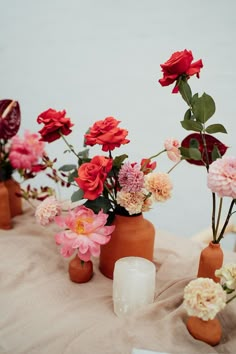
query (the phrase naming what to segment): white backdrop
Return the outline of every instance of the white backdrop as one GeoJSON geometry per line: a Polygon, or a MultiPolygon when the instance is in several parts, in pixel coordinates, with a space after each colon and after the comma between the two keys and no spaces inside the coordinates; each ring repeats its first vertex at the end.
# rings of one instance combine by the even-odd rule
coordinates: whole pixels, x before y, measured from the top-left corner
{"type": "MultiPolygon", "coordinates": [[[[26,129],[37,132],[41,127],[36,122],[37,115],[50,107],[58,110],[65,109],[75,125],[72,133],[68,138],[77,150],[81,150],[84,133],[92,123],[111,115],[123,122],[119,125],[129,130],[130,144],[114,152],[118,153],[127,152],[132,161],[152,155],[162,149],[164,138],[172,136],[182,140],[187,134],[180,125],[186,107],[180,96],[171,94],[172,87],[162,88],[157,81],[161,76],[160,64],[166,61],[173,52],[185,49],[192,50],[195,60],[202,59],[204,64],[200,79],[192,78],[190,82],[193,92],[206,92],[215,98],[217,110],[213,121],[223,123],[228,131],[228,135],[216,135],[230,147],[228,154],[236,154],[235,134],[236,120],[235,114],[236,84],[236,74],[234,67],[236,48],[235,33],[236,28],[235,15],[236,6],[234,0],[223,1],[219,0],[178,0],[83,0],[11,0],[5,1],[1,0],[0,44],[1,56],[0,74],[1,82],[1,97],[17,99],[21,105],[22,119],[20,134],[26,129]]],[[[180,236],[188,237],[210,225],[211,215],[211,195],[206,186],[206,172],[204,168],[192,166],[184,162],[171,174],[174,187],[172,199],[164,204],[156,204],[152,212],[145,215],[158,226],[180,236]]],[[[61,140],[47,145],[46,150],[53,157],[57,156],[61,165],[70,160],[69,155],[63,155],[64,145],[61,140]]],[[[172,164],[163,157],[158,162],[158,170],[167,171],[172,164]]],[[[35,180],[31,184],[42,185],[44,177],[35,180]]],[[[62,190],[68,197],[72,191],[62,190]]]]}

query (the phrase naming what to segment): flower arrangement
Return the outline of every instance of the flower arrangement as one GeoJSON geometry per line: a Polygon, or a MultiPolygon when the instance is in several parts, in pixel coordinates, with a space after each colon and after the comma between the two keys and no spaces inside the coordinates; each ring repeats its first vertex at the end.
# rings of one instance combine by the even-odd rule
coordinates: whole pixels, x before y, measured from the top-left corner
{"type": "Polygon", "coordinates": [[[212,118],[215,112],[215,102],[211,96],[204,92],[200,97],[198,93],[193,94],[189,82],[190,77],[194,75],[200,78],[200,70],[204,67],[201,59],[194,62],[192,52],[185,49],[185,50],[173,53],[168,61],[161,65],[163,76],[158,82],[163,86],[167,86],[174,83],[174,87],[171,93],[180,93],[188,108],[181,123],[182,126],[185,130],[194,132],[184,138],[180,146],[181,157],[191,164],[205,167],[207,171],[207,185],[212,193],[212,227],[213,243],[220,243],[233,212],[236,198],[236,158],[223,156],[227,150],[226,146],[212,135],[216,133],[227,133],[225,128],[221,123],[216,123],[208,125],[209,120],[212,118]],[[222,206],[224,196],[230,198],[230,203],[227,214],[223,223],[221,222],[222,214],[222,206]],[[218,196],[218,206],[216,196],[218,196]]]}
{"type": "Polygon", "coordinates": [[[215,271],[215,275],[220,278],[220,283],[215,283],[212,279],[208,278],[198,278],[191,281],[188,284],[184,289],[184,298],[183,305],[189,316],[195,316],[205,321],[214,319],[219,312],[224,309],[227,304],[236,298],[236,295],[229,298],[226,295],[235,292],[236,288],[236,264],[226,264],[221,268],[215,271]]]}
{"type": "Polygon", "coordinates": [[[128,155],[124,154],[113,157],[114,150],[129,143],[127,130],[119,127],[120,121],[112,117],[107,117],[94,123],[84,135],[84,150],[76,152],[74,147],[68,142],[67,137],[72,131],[73,123],[66,115],[66,111],[57,111],[51,108],[38,115],[37,122],[45,125],[39,132],[42,141],[50,143],[61,138],[64,140],[69,152],[75,156],[76,164],[63,165],[59,169],[68,182],[78,188],[71,196],[71,201],[83,203],[70,211],[64,219],[61,215],[61,211],[57,210],[57,200],[44,201],[44,205],[39,206],[36,211],[36,217],[39,223],[45,225],[54,221],[65,230],[55,236],[57,244],[62,245],[61,252],[64,257],[69,257],[75,251],[82,260],[88,260],[90,256],[98,256],[99,245],[107,243],[114,228],[111,224],[116,213],[121,213],[129,216],[136,215],[149,210],[154,202],[164,202],[170,198],[173,186],[169,176],[169,172],[180,162],[179,142],[175,138],[166,139],[162,151],[148,158],[144,158],[139,162],[133,162],[127,161],[128,155]],[[156,165],[155,158],[166,151],[168,156],[175,164],[167,173],[161,172],[154,172],[156,165]],[[90,148],[96,145],[101,147],[103,153],[89,157],[90,148]],[[95,230],[98,226],[97,230],[92,236],[89,230],[95,230]]]}
{"type": "Polygon", "coordinates": [[[57,183],[60,182],[63,186],[65,182],[61,180],[53,167],[56,160],[51,161],[48,156],[45,150],[45,143],[39,140],[40,137],[38,133],[32,133],[27,130],[26,129],[22,138],[18,134],[21,122],[21,114],[19,102],[13,100],[5,99],[0,101],[0,181],[5,181],[11,178],[16,171],[18,175],[18,179],[21,185],[17,196],[24,199],[31,203],[31,199],[42,200],[51,195],[56,194],[53,188],[46,186],[42,186],[39,188],[31,187],[29,183],[25,189],[22,185],[24,182],[37,176],[39,172],[49,169],[51,172],[46,175],[57,183]]]}

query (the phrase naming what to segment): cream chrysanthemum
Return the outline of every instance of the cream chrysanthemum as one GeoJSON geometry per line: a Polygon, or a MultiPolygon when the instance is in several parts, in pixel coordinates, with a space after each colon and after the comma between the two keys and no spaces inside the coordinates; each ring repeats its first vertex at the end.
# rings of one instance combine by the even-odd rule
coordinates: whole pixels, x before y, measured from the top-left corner
{"type": "Polygon", "coordinates": [[[235,290],[236,290],[236,264],[227,264],[229,265],[225,265],[221,268],[215,271],[215,275],[220,278],[221,278],[221,282],[223,286],[224,284],[228,289],[235,290]]]}
{"type": "Polygon", "coordinates": [[[37,206],[35,214],[36,220],[37,222],[43,226],[45,226],[51,222],[54,221],[55,216],[59,215],[61,212],[61,206],[54,196],[50,196],[43,201],[37,206]]]}
{"type": "Polygon", "coordinates": [[[168,174],[166,173],[151,173],[147,175],[145,175],[145,185],[144,185],[148,192],[152,193],[154,200],[157,201],[163,202],[170,198],[171,196],[171,191],[173,187],[172,183],[168,174]]]}
{"type": "Polygon", "coordinates": [[[119,191],[117,195],[117,203],[123,207],[128,211],[130,215],[140,213],[142,210],[143,205],[145,196],[144,195],[142,192],[131,193],[123,191],[119,191]]]}
{"type": "Polygon", "coordinates": [[[226,303],[226,294],[221,285],[208,278],[198,278],[193,280],[185,287],[184,292],[184,300],[183,304],[189,316],[195,316],[200,318],[205,321],[209,320],[214,319],[218,312],[219,312],[225,307],[226,303]]]}

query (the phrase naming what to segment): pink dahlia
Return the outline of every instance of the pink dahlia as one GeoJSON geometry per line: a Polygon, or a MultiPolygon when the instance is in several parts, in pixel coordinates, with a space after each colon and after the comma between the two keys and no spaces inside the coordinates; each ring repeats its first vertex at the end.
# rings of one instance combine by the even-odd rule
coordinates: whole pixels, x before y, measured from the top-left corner
{"type": "Polygon", "coordinates": [[[225,157],[219,158],[210,165],[209,170],[207,182],[207,186],[211,189],[212,192],[217,193],[219,197],[230,197],[234,199],[236,198],[236,157],[223,156],[225,157]]]}
{"type": "Polygon", "coordinates": [[[53,221],[54,221],[55,217],[61,213],[61,206],[54,196],[50,196],[43,201],[37,206],[35,214],[36,218],[36,221],[43,226],[45,226],[53,221]]]}
{"type": "Polygon", "coordinates": [[[98,257],[100,253],[100,245],[108,243],[115,226],[105,226],[107,221],[108,215],[101,210],[97,215],[90,209],[82,205],[77,207],[74,209],[69,211],[65,217],[61,216],[56,217],[55,220],[56,224],[65,229],[55,235],[56,244],[61,245],[61,253],[63,257],[70,257],[75,252],[77,252],[79,258],[84,261],[90,261],[91,256],[98,257]]]}
{"type": "Polygon", "coordinates": [[[119,172],[118,179],[123,191],[133,193],[138,192],[143,188],[144,180],[144,173],[140,170],[140,166],[137,164],[132,164],[128,162],[124,164],[121,168],[119,172]]]}
{"type": "Polygon", "coordinates": [[[171,193],[173,186],[169,176],[167,173],[151,173],[145,176],[145,187],[147,191],[151,193],[155,201],[158,201],[163,202],[170,198],[171,197],[171,193]]]}

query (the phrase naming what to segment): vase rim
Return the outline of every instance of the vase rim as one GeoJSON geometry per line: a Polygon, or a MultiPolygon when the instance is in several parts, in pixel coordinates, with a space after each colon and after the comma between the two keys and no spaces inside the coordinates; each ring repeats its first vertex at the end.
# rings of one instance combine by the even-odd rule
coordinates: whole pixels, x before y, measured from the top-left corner
{"type": "Polygon", "coordinates": [[[220,243],[218,242],[219,243],[214,243],[212,240],[209,244],[209,246],[217,248],[220,247],[220,243]]]}

